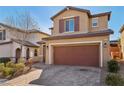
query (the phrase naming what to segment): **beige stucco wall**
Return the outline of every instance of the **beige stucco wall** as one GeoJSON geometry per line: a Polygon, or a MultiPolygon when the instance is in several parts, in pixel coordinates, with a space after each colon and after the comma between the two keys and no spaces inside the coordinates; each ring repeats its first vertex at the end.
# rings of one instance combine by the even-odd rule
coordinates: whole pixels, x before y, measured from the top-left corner
{"type": "Polygon", "coordinates": [[[29,33],[26,35],[26,33],[19,31],[15,29],[10,29],[6,27],[0,26],[0,31],[1,31],[5,30],[6,32],[6,40],[1,40],[0,42],[1,42],[5,41],[3,42],[9,41],[13,38],[14,39],[18,39],[23,40],[24,39],[31,42],[36,44],[36,42],[41,41],[43,37],[44,38],[49,36],[45,34],[39,32],[29,33]],[[26,39],[26,37],[27,37],[27,38],[26,39]]]}
{"type": "Polygon", "coordinates": [[[0,57],[12,57],[12,43],[8,44],[0,45],[0,57]]]}
{"type": "MultiPolygon", "coordinates": [[[[17,48],[21,49],[21,45],[15,42],[8,44],[0,45],[0,57],[15,57],[16,55],[16,50],[17,48]]],[[[30,57],[34,57],[34,52],[36,48],[37,50],[37,52],[38,56],[42,56],[43,55],[42,52],[42,47],[37,47],[39,48],[35,47],[31,47],[23,46],[22,48],[22,52],[21,57],[26,57],[26,51],[28,47],[30,51],[30,54],[29,52],[30,57]]]]}
{"type": "Polygon", "coordinates": [[[103,57],[102,61],[105,63],[109,60],[110,60],[109,49],[109,36],[101,36],[97,37],[93,37],[87,38],[82,38],[68,39],[54,40],[49,40],[46,44],[47,47],[48,45],[48,48],[46,48],[46,64],[51,64],[54,62],[53,57],[53,56],[52,54],[50,58],[49,57],[50,53],[49,52],[50,48],[52,53],[54,51],[53,47],[49,47],[50,44],[55,43],[68,43],[72,42],[70,43],[75,42],[87,42],[98,41],[102,41],[103,46],[102,44],[103,49],[102,47],[103,50],[101,51],[103,51],[102,56],[103,54],[102,58],[103,57]],[[108,43],[107,44],[105,47],[104,43],[108,43]],[[52,63],[50,63],[50,59],[51,60],[52,63]]]}
{"type": "Polygon", "coordinates": [[[23,40],[23,39],[25,35],[25,33],[21,32],[15,30],[7,29],[6,34],[7,32],[7,37],[5,38],[10,39],[14,38],[12,39],[18,39],[23,40]]]}
{"type": "Polygon", "coordinates": [[[122,58],[124,58],[124,31],[122,31],[120,35],[121,45],[122,58]]]}
{"type": "Polygon", "coordinates": [[[13,38],[14,39],[18,39],[22,40],[23,39],[25,34],[22,32],[18,31],[14,29],[9,29],[6,27],[0,26],[1,27],[0,30],[1,31],[5,30],[6,32],[6,40],[2,40],[1,42],[4,42],[9,41],[13,38]]]}
{"type": "MultiPolygon", "coordinates": [[[[26,51],[29,47],[30,52],[29,56],[30,54],[30,57],[34,57],[34,50],[37,49],[38,53],[38,57],[40,54],[39,48],[34,47],[30,47],[24,46],[22,48],[22,53],[21,57],[26,57],[26,51]]],[[[14,41],[12,47],[13,51],[12,54],[13,52],[13,56],[14,58],[16,54],[15,53],[16,49],[19,48],[21,49],[21,45],[15,42],[14,41]]]]}
{"type": "MultiPolygon", "coordinates": [[[[21,45],[15,42],[13,42],[12,47],[12,51],[13,49],[12,53],[12,57],[15,57],[16,55],[16,50],[17,48],[21,49],[21,45]]],[[[26,47],[24,45],[22,48],[22,52],[21,57],[25,57],[26,53],[25,51],[26,47]]]]}
{"type": "Polygon", "coordinates": [[[98,18],[98,26],[96,27],[92,27],[92,18],[89,19],[90,24],[89,27],[89,31],[94,32],[95,31],[99,31],[108,29],[108,16],[102,16],[98,17],[95,18],[98,18]]]}
{"type": "MultiPolygon", "coordinates": [[[[79,21],[80,19],[79,24],[79,32],[85,32],[83,33],[88,32],[89,22],[88,16],[86,12],[81,12],[73,10],[68,10],[62,13],[60,14],[62,15],[57,16],[53,21],[53,27],[54,25],[53,29],[52,34],[55,35],[59,34],[59,20],[62,19],[66,18],[67,17],[72,17],[79,16],[79,21]]],[[[67,34],[66,32],[65,34],[67,34]]],[[[64,34],[64,33],[63,32],[63,34],[64,34]]]]}
{"type": "Polygon", "coordinates": [[[108,16],[107,15],[103,16],[95,17],[98,18],[98,27],[92,27],[92,19],[90,16],[89,18],[86,12],[82,12],[74,10],[68,10],[64,12],[59,15],[53,19],[53,26],[52,35],[60,35],[59,30],[59,20],[61,19],[65,19],[71,17],[79,16],[80,17],[79,20],[79,32],[73,32],[69,33],[65,32],[60,34],[63,35],[68,34],[79,33],[84,33],[88,32],[92,31],[90,32],[95,31],[104,30],[108,29],[108,16]]]}
{"type": "MultiPolygon", "coordinates": [[[[34,50],[37,49],[38,51],[38,56],[41,56],[42,54],[42,46],[41,48],[39,44],[36,43],[42,40],[42,38],[48,37],[48,35],[38,32],[34,33],[36,32],[33,33],[30,33],[26,36],[28,37],[24,39],[28,41],[29,41],[39,46],[39,48],[33,47],[29,47],[30,51],[30,57],[33,57],[34,55],[34,50]]],[[[0,50],[1,54],[0,52],[0,57],[15,57],[16,54],[15,53],[16,49],[19,48],[21,49],[21,45],[19,43],[13,42],[11,45],[11,46],[7,44],[8,45],[0,45],[0,50]]],[[[18,39],[23,40],[26,34],[23,32],[18,31],[15,29],[10,29],[6,27],[4,27],[0,25],[0,31],[1,31],[5,30],[6,32],[6,40],[0,40],[0,42],[5,42],[9,41],[13,38],[14,39],[18,39]]],[[[21,57],[26,57],[26,51],[28,47],[27,46],[23,46],[22,53],[21,57]]]]}
{"type": "Polygon", "coordinates": [[[41,33],[30,33],[26,39],[28,41],[32,42],[36,44],[36,42],[41,41],[43,37],[44,38],[49,36],[41,33]]]}

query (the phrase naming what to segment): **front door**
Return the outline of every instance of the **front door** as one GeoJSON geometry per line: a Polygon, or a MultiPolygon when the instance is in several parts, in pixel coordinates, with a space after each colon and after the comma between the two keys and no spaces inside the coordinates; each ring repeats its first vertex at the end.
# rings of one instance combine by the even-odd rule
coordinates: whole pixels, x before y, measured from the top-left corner
{"type": "Polygon", "coordinates": [[[18,60],[21,56],[21,49],[17,48],[16,51],[16,62],[17,64],[18,60]]]}
{"type": "Polygon", "coordinates": [[[27,61],[30,57],[30,50],[31,49],[27,48],[26,53],[26,59],[27,61]]]}

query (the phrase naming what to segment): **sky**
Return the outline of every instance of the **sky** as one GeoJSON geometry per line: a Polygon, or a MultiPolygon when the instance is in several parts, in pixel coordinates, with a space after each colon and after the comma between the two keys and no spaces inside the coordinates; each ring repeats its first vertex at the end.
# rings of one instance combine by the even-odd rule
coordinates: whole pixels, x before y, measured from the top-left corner
{"type": "MultiPolygon", "coordinates": [[[[48,33],[50,33],[50,32],[49,28],[52,27],[52,22],[50,18],[66,6],[1,6],[0,9],[0,22],[3,22],[4,21],[6,17],[10,16],[14,16],[16,15],[16,11],[21,12],[25,10],[28,10],[33,18],[38,22],[39,26],[41,31],[48,33]]],[[[124,23],[124,7],[122,6],[74,6],[76,7],[84,9],[86,9],[90,10],[92,14],[100,13],[104,12],[108,12],[110,11],[112,12],[108,27],[109,28],[113,30],[114,32],[114,34],[110,36],[111,41],[112,40],[115,40],[119,38],[120,34],[119,35],[119,31],[121,27],[124,23]]]]}

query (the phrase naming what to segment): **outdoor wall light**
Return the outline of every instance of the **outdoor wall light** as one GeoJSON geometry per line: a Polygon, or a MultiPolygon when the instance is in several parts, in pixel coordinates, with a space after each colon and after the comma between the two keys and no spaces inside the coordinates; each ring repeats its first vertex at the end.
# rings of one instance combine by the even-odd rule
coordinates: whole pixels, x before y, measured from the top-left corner
{"type": "Polygon", "coordinates": [[[105,41],[103,45],[105,49],[107,47],[107,43],[105,41]]]}

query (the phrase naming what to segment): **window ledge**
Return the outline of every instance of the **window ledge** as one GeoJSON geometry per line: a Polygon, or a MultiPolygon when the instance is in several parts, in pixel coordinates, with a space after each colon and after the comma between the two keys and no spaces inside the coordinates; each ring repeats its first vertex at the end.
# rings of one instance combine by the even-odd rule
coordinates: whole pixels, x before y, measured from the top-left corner
{"type": "Polygon", "coordinates": [[[92,28],[97,28],[99,26],[92,26],[92,28]]]}
{"type": "Polygon", "coordinates": [[[69,31],[67,32],[62,32],[65,33],[74,33],[76,31],[69,31]]]}

